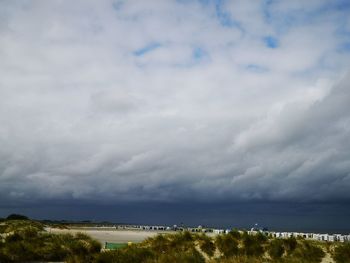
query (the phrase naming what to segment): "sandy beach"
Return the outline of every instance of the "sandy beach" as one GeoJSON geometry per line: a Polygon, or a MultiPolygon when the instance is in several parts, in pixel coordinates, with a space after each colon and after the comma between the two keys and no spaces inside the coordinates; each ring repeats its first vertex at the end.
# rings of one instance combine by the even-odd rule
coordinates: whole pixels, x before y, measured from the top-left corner
{"type": "Polygon", "coordinates": [[[109,228],[110,229],[87,228],[76,228],[66,229],[50,228],[46,228],[47,232],[60,234],[65,233],[69,233],[74,234],[79,232],[81,233],[85,233],[104,244],[106,242],[121,243],[132,242],[136,243],[141,242],[147,238],[152,237],[160,233],[172,233],[168,231],[167,232],[161,231],[154,231],[132,230],[120,230],[109,228]]]}

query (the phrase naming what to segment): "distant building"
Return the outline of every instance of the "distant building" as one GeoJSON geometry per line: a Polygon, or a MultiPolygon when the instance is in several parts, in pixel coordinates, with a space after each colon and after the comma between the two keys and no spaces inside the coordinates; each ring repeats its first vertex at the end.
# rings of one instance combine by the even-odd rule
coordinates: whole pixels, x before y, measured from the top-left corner
{"type": "Polygon", "coordinates": [[[223,234],[224,232],[224,230],[222,229],[213,229],[213,233],[216,234],[223,234]]]}

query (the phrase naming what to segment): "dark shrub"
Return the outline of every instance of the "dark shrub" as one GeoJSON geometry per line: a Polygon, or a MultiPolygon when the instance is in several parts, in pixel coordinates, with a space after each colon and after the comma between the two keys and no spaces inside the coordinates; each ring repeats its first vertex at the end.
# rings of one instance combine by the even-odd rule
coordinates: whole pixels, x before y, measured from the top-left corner
{"type": "Polygon", "coordinates": [[[268,252],[271,258],[275,260],[280,259],[283,255],[285,250],[284,247],[283,241],[279,239],[275,239],[271,241],[268,248],[268,252]]]}
{"type": "Polygon", "coordinates": [[[322,258],[325,256],[325,252],[319,247],[307,241],[303,241],[301,245],[296,247],[295,251],[291,254],[292,258],[296,258],[300,259],[300,262],[307,262],[314,263],[321,262],[322,258]]]}
{"type": "Polygon", "coordinates": [[[216,248],[215,245],[209,237],[205,235],[201,235],[203,236],[200,236],[199,245],[201,250],[205,253],[210,257],[212,257],[214,254],[216,248]]]}
{"type": "Polygon", "coordinates": [[[170,244],[171,249],[179,251],[185,251],[194,248],[194,239],[192,235],[187,231],[186,231],[182,233],[178,233],[170,236],[170,241],[169,246],[170,244]]]}
{"type": "Polygon", "coordinates": [[[215,244],[216,246],[223,255],[225,257],[230,257],[236,255],[238,255],[239,250],[238,247],[238,241],[231,235],[218,235],[215,240],[215,244]]]}
{"type": "Polygon", "coordinates": [[[169,239],[162,235],[158,235],[145,241],[156,253],[164,253],[171,249],[169,239]]]}
{"type": "Polygon", "coordinates": [[[234,229],[231,229],[233,230],[228,233],[233,237],[238,240],[241,238],[241,234],[238,230],[234,229]]]}
{"type": "Polygon", "coordinates": [[[344,244],[339,245],[334,249],[334,253],[332,255],[333,259],[337,262],[335,263],[346,263],[350,262],[350,243],[346,243],[344,244]]]}
{"type": "Polygon", "coordinates": [[[99,254],[96,255],[94,262],[99,263],[143,263],[148,261],[149,263],[153,258],[154,260],[154,255],[152,251],[150,249],[131,246],[132,247],[127,247],[123,249],[120,249],[111,251],[103,252],[99,254]]]}
{"type": "Polygon", "coordinates": [[[263,255],[264,251],[262,244],[261,240],[260,242],[261,236],[257,235],[256,236],[245,234],[244,234],[242,238],[243,246],[242,253],[247,256],[252,256],[259,257],[263,255]]]}
{"type": "Polygon", "coordinates": [[[205,259],[203,257],[196,249],[193,248],[187,251],[173,251],[170,253],[163,254],[154,262],[161,263],[205,263],[205,259]]]}
{"type": "Polygon", "coordinates": [[[297,242],[295,238],[293,237],[289,237],[291,238],[285,239],[283,240],[284,244],[284,247],[287,253],[287,254],[291,254],[296,248],[297,246],[297,242]]]}
{"type": "Polygon", "coordinates": [[[26,216],[18,214],[11,214],[5,219],[8,220],[28,220],[30,219],[26,216]]]}

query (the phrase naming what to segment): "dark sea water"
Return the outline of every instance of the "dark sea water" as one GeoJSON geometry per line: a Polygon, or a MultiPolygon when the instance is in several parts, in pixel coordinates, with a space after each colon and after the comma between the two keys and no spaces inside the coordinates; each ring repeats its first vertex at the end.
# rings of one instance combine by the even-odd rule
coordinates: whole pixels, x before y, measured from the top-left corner
{"type": "Polygon", "coordinates": [[[94,222],[103,221],[108,221],[117,223],[163,225],[174,225],[197,226],[199,225],[218,228],[230,228],[249,229],[257,223],[262,227],[266,227],[272,231],[292,231],[326,233],[337,233],[350,234],[350,205],[346,203],[266,203],[193,203],[189,202],[177,203],[171,203],[147,202],[143,203],[123,203],[103,205],[98,204],[60,203],[30,206],[4,207],[0,208],[0,216],[4,217],[11,213],[18,213],[25,214],[33,218],[40,219],[90,220],[94,222]]]}

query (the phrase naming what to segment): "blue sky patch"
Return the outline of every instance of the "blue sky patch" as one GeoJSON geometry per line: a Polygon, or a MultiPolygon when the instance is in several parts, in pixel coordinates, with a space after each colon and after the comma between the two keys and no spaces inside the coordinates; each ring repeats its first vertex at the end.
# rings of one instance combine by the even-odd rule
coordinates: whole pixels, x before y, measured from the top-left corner
{"type": "Polygon", "coordinates": [[[339,52],[350,52],[350,42],[346,42],[348,43],[344,43],[339,46],[337,50],[339,52]]]}
{"type": "Polygon", "coordinates": [[[161,44],[157,42],[152,42],[154,43],[151,43],[141,48],[134,51],[133,54],[136,56],[141,56],[158,48],[161,47],[161,44]]]}
{"type": "Polygon", "coordinates": [[[350,1],[348,0],[337,0],[329,3],[330,7],[334,7],[334,9],[341,11],[345,10],[349,10],[350,8],[350,1]]]}
{"type": "Polygon", "coordinates": [[[113,8],[116,10],[120,10],[124,4],[124,2],[122,1],[116,1],[112,3],[113,8]]]}
{"type": "Polygon", "coordinates": [[[207,56],[207,52],[203,49],[199,47],[197,47],[193,49],[192,55],[195,60],[199,60],[207,56]]]}
{"type": "Polygon", "coordinates": [[[265,44],[268,48],[277,48],[279,46],[279,42],[278,39],[272,36],[267,36],[263,38],[263,40],[265,44]]]}
{"type": "Polygon", "coordinates": [[[221,25],[225,27],[236,27],[243,31],[242,27],[239,22],[233,19],[232,15],[228,12],[224,10],[223,3],[225,1],[221,0],[215,0],[215,7],[216,15],[221,25]]]}
{"type": "Polygon", "coordinates": [[[250,72],[255,73],[264,73],[270,70],[266,67],[260,65],[254,64],[250,64],[246,66],[245,69],[250,72]]]}
{"type": "Polygon", "coordinates": [[[267,22],[269,23],[271,19],[270,6],[272,3],[272,1],[270,0],[266,0],[262,2],[262,12],[266,21],[267,22]]]}

